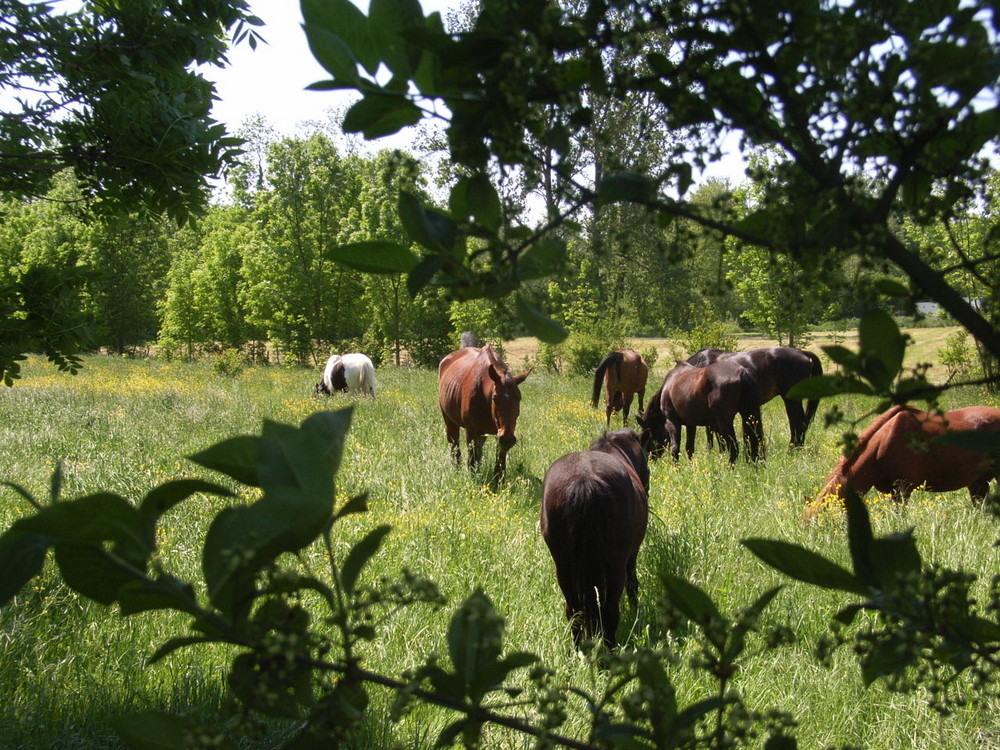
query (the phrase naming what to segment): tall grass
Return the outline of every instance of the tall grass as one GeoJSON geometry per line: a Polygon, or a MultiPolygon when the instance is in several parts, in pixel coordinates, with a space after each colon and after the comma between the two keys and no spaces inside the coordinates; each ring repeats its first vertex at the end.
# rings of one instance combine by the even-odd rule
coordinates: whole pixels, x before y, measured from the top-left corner
{"type": "MultiPolygon", "coordinates": [[[[37,496],[47,496],[52,468],[61,463],[66,498],[106,489],[134,499],[164,480],[202,474],[183,457],[233,434],[258,432],[264,418],[296,424],[314,411],[353,403],[356,411],[337,491],[340,501],[367,490],[372,512],[342,525],[336,548],[342,551],[377,522],[394,526],[369,574],[397,576],[404,567],[432,578],[453,604],[478,587],[489,595],[507,623],[507,649],[534,651],[562,677],[590,690],[602,686],[605,676],[573,652],[552,564],[537,528],[543,472],[562,453],[586,448],[603,427],[603,411],[589,409],[587,379],[534,373],[524,384],[518,444],[509,456],[508,481],[491,490],[487,476],[453,468],[436,403],[435,372],[380,369],[378,400],[312,397],[315,372],[280,368],[245,370],[237,378],[218,375],[209,365],[91,358],[77,377],[54,374],[42,361],[29,361],[23,382],[0,393],[0,422],[3,432],[0,480],[16,482],[37,496]]],[[[772,585],[786,585],[765,616],[766,624],[786,623],[797,631],[797,643],[771,652],[758,643],[734,682],[753,708],[788,710],[798,719],[800,747],[850,744],[881,748],[979,748],[997,743],[996,705],[974,707],[942,720],[926,707],[924,695],[892,695],[879,685],[865,688],[850,654],[840,654],[831,670],[818,665],[811,648],[845,598],[784,580],[741,548],[738,540],[753,536],[789,539],[847,563],[842,518],[830,512],[806,528],[800,520],[804,496],[815,494],[837,458],[839,429],[826,429],[818,417],[802,450],[787,449],[788,427],[779,401],[764,408],[768,461],[730,468],[722,455],[705,452],[701,435],[694,460],[652,465],[650,529],[639,560],[640,606],[626,610],[620,634],[628,645],[670,643],[678,658],[670,670],[683,704],[706,697],[707,684],[686,665],[696,647],[689,634],[666,633],[657,613],[657,573],[665,570],[701,584],[730,615],[772,585]]],[[[119,712],[159,707],[212,720],[225,714],[228,701],[223,676],[228,654],[221,648],[202,648],[179,652],[151,668],[144,661],[167,637],[184,633],[184,617],[154,613],[127,619],[76,596],[48,568],[0,617],[0,747],[117,747],[109,726],[119,712]]],[[[970,504],[965,493],[916,493],[905,508],[872,495],[868,497],[877,534],[914,527],[926,559],[977,572],[982,587],[998,569],[997,524],[970,504]]],[[[368,667],[397,675],[433,651],[444,652],[449,611],[417,607],[388,614],[365,657],[368,667]]],[[[159,540],[163,566],[189,580],[198,580],[200,544],[211,517],[226,501],[196,496],[167,515],[159,540]]],[[[365,747],[430,747],[450,716],[421,708],[394,727],[381,719],[390,697],[376,697],[365,747]]],[[[12,491],[1,491],[0,522],[4,528],[28,508],[12,491]]],[[[270,747],[285,728],[262,723],[251,741],[254,747],[270,747]]],[[[487,735],[490,747],[523,747],[531,743],[495,730],[487,735]]],[[[863,415],[869,403],[846,399],[839,405],[850,416],[863,415]]],[[[980,393],[954,394],[955,405],[984,400],[980,393]]],[[[567,731],[581,732],[587,718],[579,708],[567,731]]],[[[308,564],[321,574],[320,552],[308,564]]],[[[483,466],[492,466],[491,440],[483,466]]]]}

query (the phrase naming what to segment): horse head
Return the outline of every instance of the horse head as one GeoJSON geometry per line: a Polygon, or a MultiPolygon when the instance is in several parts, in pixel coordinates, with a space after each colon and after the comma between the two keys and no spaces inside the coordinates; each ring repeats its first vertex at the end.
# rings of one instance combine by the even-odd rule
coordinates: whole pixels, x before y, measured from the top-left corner
{"type": "Polygon", "coordinates": [[[531,370],[515,376],[510,373],[505,364],[501,361],[487,344],[483,349],[489,359],[488,374],[493,384],[491,399],[491,411],[494,423],[497,428],[498,441],[504,446],[509,447],[515,444],[516,440],[514,433],[520,409],[521,394],[519,387],[530,374],[531,370]]]}
{"type": "Polygon", "coordinates": [[[644,414],[636,416],[636,421],[640,429],[639,441],[640,445],[650,458],[655,460],[663,456],[668,438],[665,418],[659,408],[653,409],[654,402],[658,404],[659,392],[657,393],[644,414]]]}

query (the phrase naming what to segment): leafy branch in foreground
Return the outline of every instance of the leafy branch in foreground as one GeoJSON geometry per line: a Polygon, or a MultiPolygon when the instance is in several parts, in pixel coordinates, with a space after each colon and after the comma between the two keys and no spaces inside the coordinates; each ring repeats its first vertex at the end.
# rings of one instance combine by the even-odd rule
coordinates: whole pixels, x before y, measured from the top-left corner
{"type": "MultiPolygon", "coordinates": [[[[258,490],[254,502],[234,505],[237,495],[226,485],[200,479],[173,480],[153,488],[135,504],[114,493],[98,492],[74,499],[62,498],[61,470],[53,472],[49,498],[37,499],[21,486],[6,485],[34,508],[0,535],[0,604],[8,604],[41,571],[50,551],[64,583],[82,595],[104,605],[116,605],[124,617],[165,609],[189,616],[189,631],[169,637],[150,654],[151,665],[195,644],[227,644],[235,650],[227,671],[227,685],[239,703],[226,730],[152,710],[120,720],[118,730],[128,748],[188,747],[201,742],[236,748],[246,712],[288,722],[287,748],[326,747],[352,737],[366,723],[373,688],[394,693],[390,718],[398,721],[417,703],[436,706],[453,715],[437,738],[438,745],[482,746],[500,728],[534,738],[539,746],[587,749],[729,747],[767,734],[769,748],[795,748],[791,718],[780,712],[752,712],[732,686],[738,665],[761,614],[778,590],[768,591],[733,620],[725,618],[705,592],[684,580],[663,578],[673,626],[686,633],[692,622],[703,650],[688,668],[704,671],[718,687],[714,694],[683,706],[668,673],[675,660],[666,650],[645,648],[619,654],[596,652],[609,678],[599,695],[565,684],[532,653],[503,651],[504,621],[484,591],[473,592],[455,609],[446,635],[447,655],[428,654],[421,665],[396,678],[365,667],[365,646],[379,639],[382,626],[399,609],[419,604],[439,608],[446,603],[432,581],[405,570],[396,579],[369,580],[368,567],[391,529],[387,526],[372,527],[342,555],[334,541],[343,519],[367,512],[367,497],[360,495],[334,507],[334,486],[352,411],[317,412],[297,427],[266,421],[261,434],[231,437],[190,457],[196,464],[258,490]],[[206,533],[200,559],[205,585],[197,586],[170,573],[157,553],[157,527],[163,518],[198,493],[229,500],[215,515],[206,533]],[[588,736],[579,739],[564,732],[570,712],[589,718],[588,736]],[[327,571],[313,571],[318,554],[327,571]]],[[[767,647],[787,641],[771,632],[767,647]]]]}

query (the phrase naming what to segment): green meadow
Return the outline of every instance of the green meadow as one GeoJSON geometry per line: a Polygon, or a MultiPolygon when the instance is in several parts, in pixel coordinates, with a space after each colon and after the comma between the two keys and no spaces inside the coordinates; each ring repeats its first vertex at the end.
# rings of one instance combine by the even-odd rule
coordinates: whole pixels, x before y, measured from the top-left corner
{"type": "MultiPolygon", "coordinates": [[[[498,488],[451,463],[436,399],[435,371],[380,368],[377,400],[312,396],[318,372],[291,368],[247,368],[234,376],[218,373],[208,361],[192,363],[89,357],[79,376],[59,374],[41,359],[32,358],[15,388],[0,390],[0,481],[16,483],[38,498],[48,496],[52,469],[60,464],[66,499],[102,490],[134,499],[168,479],[209,475],[184,457],[232,435],[259,432],[264,419],[297,425],[316,410],[354,406],[355,413],[337,489],[337,503],[367,490],[371,512],[340,523],[334,551],[345,550],[378,523],[394,528],[365,575],[397,577],[404,568],[433,579],[450,603],[437,611],[421,605],[386,614],[363,658],[367,667],[393,676],[420,664],[430,652],[445,653],[448,622],[454,607],[477,587],[484,590],[506,621],[505,649],[534,652],[564,680],[588,690],[599,689],[608,676],[573,650],[552,563],[537,528],[542,477],[553,459],[586,447],[604,427],[604,411],[589,408],[589,379],[535,371],[525,382],[517,445],[509,456],[507,480],[498,488]]],[[[922,693],[893,694],[880,684],[865,687],[855,658],[844,648],[827,669],[814,656],[815,643],[848,597],[789,581],[763,565],[738,543],[749,536],[791,540],[848,565],[842,515],[831,510],[807,527],[800,519],[806,497],[815,494],[838,458],[841,427],[825,427],[822,406],[802,450],[787,449],[788,426],[779,400],[764,407],[767,461],[730,468],[722,455],[706,452],[702,435],[694,459],[652,464],[649,531],[639,559],[640,600],[638,612],[625,605],[619,636],[626,646],[668,643],[677,656],[668,669],[683,706],[709,696],[712,685],[688,666],[698,647],[688,631],[667,631],[659,613],[657,573],[664,570],[699,584],[730,616],[773,585],[786,584],[763,617],[763,625],[787,624],[796,633],[795,643],[770,650],[757,636],[732,683],[753,709],[790,711],[801,747],[948,748],[969,750],[1000,746],[1000,705],[974,705],[940,718],[922,693]]],[[[187,633],[185,616],[154,612],[124,619],[115,611],[83,599],[62,583],[51,564],[0,615],[0,748],[118,748],[112,725],[117,715],[154,708],[195,716],[245,734],[247,747],[272,748],[290,729],[281,723],[234,715],[225,683],[226,649],[200,647],[180,651],[150,667],[145,661],[166,639],[187,633]]],[[[925,560],[967,570],[980,576],[973,590],[981,599],[1000,564],[1000,526],[960,492],[939,494],[918,491],[904,508],[874,494],[867,497],[877,535],[913,527],[925,560]]],[[[158,539],[160,561],[166,569],[198,586],[200,545],[213,514],[232,501],[197,495],[168,513],[158,539]]],[[[376,692],[361,748],[429,748],[452,715],[422,706],[395,725],[385,719],[392,696],[376,692]]],[[[31,508],[15,491],[0,488],[0,523],[5,528],[31,508]]],[[[532,747],[530,739],[488,728],[486,747],[532,747]]],[[[586,708],[573,704],[565,733],[585,738],[586,708]]],[[[847,396],[837,402],[848,417],[863,417],[873,404],[847,396]]],[[[979,391],[949,393],[947,406],[991,402],[979,391]]],[[[647,398],[664,375],[665,361],[654,369],[647,398]]],[[[321,575],[321,551],[302,560],[321,575]]],[[[494,443],[489,440],[483,465],[492,466],[494,443]]]]}

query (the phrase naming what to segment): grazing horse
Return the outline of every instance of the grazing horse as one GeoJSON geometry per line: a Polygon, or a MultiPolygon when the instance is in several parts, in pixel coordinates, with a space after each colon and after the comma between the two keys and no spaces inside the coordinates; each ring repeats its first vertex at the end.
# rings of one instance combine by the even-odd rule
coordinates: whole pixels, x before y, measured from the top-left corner
{"type": "Polygon", "coordinates": [[[444,419],[447,439],[456,463],[460,463],[459,433],[461,428],[465,428],[468,453],[468,463],[471,469],[479,466],[485,436],[495,434],[499,438],[494,478],[499,479],[505,471],[507,453],[516,441],[515,428],[520,409],[521,394],[518,386],[530,375],[529,371],[514,377],[488,344],[483,347],[467,347],[452,352],[444,357],[439,364],[439,405],[444,419]]]}
{"type": "MultiPolygon", "coordinates": [[[[789,424],[791,445],[801,447],[804,443],[806,432],[817,410],[819,400],[813,399],[808,400],[804,409],[802,400],[788,399],[786,394],[796,383],[813,376],[822,375],[822,366],[818,356],[811,352],[790,347],[776,346],[737,352],[727,352],[717,349],[701,349],[686,361],[698,367],[706,366],[722,359],[733,361],[755,372],[760,391],[759,396],[761,406],[779,395],[783,400],[789,424]]],[[[709,442],[713,437],[709,431],[709,442]]]]}
{"type": "Polygon", "coordinates": [[[637,420],[641,428],[641,445],[655,458],[662,454],[665,444],[669,438],[673,460],[678,460],[682,427],[687,427],[686,451],[690,459],[694,452],[695,427],[708,427],[716,433],[729,449],[731,464],[736,462],[739,451],[733,424],[737,412],[741,416],[744,440],[748,443],[750,458],[755,461],[763,455],[763,439],[758,385],[753,371],[730,360],[721,360],[705,367],[697,367],[686,362],[679,362],[666,376],[659,390],[655,393],[645,411],[637,420]]]}
{"type": "Polygon", "coordinates": [[[623,427],[627,424],[628,416],[634,395],[638,394],[640,410],[644,399],[644,394],[648,376],[648,368],[639,353],[632,349],[615,350],[605,356],[595,371],[591,407],[596,408],[601,388],[601,380],[603,376],[606,393],[606,425],[610,427],[610,420],[613,412],[621,410],[623,414],[623,427]]]}
{"type": "Polygon", "coordinates": [[[933,414],[905,405],[896,405],[876,418],[860,435],[853,450],[840,458],[822,490],[806,511],[805,518],[814,515],[827,497],[841,498],[848,486],[862,496],[874,487],[881,493],[892,493],[896,502],[905,502],[916,487],[922,486],[931,491],[941,492],[968,488],[972,501],[981,501],[987,496],[990,480],[998,477],[1000,463],[989,453],[941,443],[936,439],[949,432],[1000,432],[1000,410],[985,406],[974,406],[933,414]]]}
{"type": "Polygon", "coordinates": [[[544,475],[541,514],[541,532],[555,563],[557,580],[566,602],[566,616],[570,619],[574,642],[578,647],[583,636],[595,637],[601,632],[607,648],[615,648],[621,596],[625,590],[633,607],[637,606],[636,557],[646,532],[648,517],[649,467],[637,436],[632,430],[623,429],[606,433],[595,440],[588,451],[571,453],[558,458],[544,475]]]}
{"type": "Polygon", "coordinates": [[[332,355],[327,362],[321,382],[316,386],[316,392],[331,395],[334,391],[371,396],[374,400],[376,393],[376,382],[374,366],[370,359],[365,355],[360,353],[351,353],[343,355],[332,355]]]}

